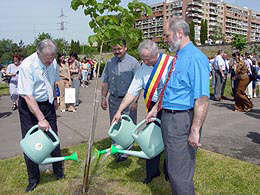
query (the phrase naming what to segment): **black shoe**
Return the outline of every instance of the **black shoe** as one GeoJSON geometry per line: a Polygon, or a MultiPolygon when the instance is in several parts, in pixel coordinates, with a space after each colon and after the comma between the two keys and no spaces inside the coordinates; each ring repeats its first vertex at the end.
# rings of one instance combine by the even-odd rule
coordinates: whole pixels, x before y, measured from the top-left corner
{"type": "Polygon", "coordinates": [[[154,178],[160,176],[160,172],[151,177],[146,177],[143,181],[144,184],[146,184],[150,183],[153,179],[154,178]]]}
{"type": "Polygon", "coordinates": [[[26,188],[26,192],[28,192],[33,191],[36,187],[38,183],[39,182],[34,182],[36,183],[29,183],[27,187],[26,188]]]}
{"type": "Polygon", "coordinates": [[[124,157],[120,155],[116,158],[116,161],[117,163],[122,162],[128,159],[126,158],[128,157],[124,157]]]}

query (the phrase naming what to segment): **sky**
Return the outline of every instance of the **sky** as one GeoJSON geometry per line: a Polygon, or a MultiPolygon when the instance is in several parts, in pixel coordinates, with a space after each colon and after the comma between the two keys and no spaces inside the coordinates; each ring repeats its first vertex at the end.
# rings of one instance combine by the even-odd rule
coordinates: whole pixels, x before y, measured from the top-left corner
{"type": "MultiPolygon", "coordinates": [[[[86,44],[89,35],[93,34],[93,32],[89,26],[88,23],[90,19],[86,16],[81,8],[75,11],[70,8],[70,0],[0,0],[0,40],[5,39],[10,39],[17,43],[22,39],[25,44],[31,44],[37,36],[42,32],[49,33],[52,38],[63,38],[68,41],[74,40],[78,40],[82,43],[86,44]],[[62,19],[59,17],[61,14],[61,8],[65,16],[63,19],[65,30],[63,31],[59,30],[62,19]]],[[[243,7],[247,7],[256,11],[260,11],[260,0],[223,0],[226,2],[243,7]]],[[[141,1],[150,4],[160,2],[164,0],[143,0],[141,1]]],[[[122,5],[125,7],[130,0],[122,0],[122,5]]]]}

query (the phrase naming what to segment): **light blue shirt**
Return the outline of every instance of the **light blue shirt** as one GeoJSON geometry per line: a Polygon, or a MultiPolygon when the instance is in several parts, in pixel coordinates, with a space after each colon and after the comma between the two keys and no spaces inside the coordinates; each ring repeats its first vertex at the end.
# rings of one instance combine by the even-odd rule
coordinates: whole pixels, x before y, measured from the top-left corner
{"type": "Polygon", "coordinates": [[[42,63],[38,57],[37,53],[34,53],[25,59],[23,61],[19,67],[18,89],[18,94],[22,96],[28,95],[32,95],[38,103],[39,102],[48,101],[48,93],[44,80],[43,76],[43,72],[47,69],[47,71],[48,79],[52,88],[53,89],[54,89],[54,85],[56,81],[60,80],[58,66],[56,61],[55,59],[51,65],[47,67],[43,64],[42,63]]]}
{"type": "Polygon", "coordinates": [[[140,65],[136,59],[126,53],[121,59],[115,56],[110,59],[105,66],[105,67],[102,74],[101,79],[103,82],[108,84],[108,89],[111,95],[116,96],[125,96],[126,93],[131,83],[136,71],[140,66],[140,65]]]}
{"type": "Polygon", "coordinates": [[[203,96],[208,96],[209,98],[210,92],[209,88],[210,84],[210,80],[209,76],[210,74],[209,63],[208,59],[199,49],[194,46],[192,42],[191,42],[178,51],[176,64],[175,69],[172,74],[165,91],[163,101],[162,108],[172,110],[187,110],[193,108],[195,100],[203,96]]]}

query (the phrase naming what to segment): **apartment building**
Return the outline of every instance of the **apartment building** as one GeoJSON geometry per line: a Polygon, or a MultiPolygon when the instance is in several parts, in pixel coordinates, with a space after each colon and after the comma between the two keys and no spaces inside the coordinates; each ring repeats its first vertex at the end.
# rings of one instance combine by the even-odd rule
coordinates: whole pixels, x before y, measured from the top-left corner
{"type": "Polygon", "coordinates": [[[163,35],[164,25],[167,19],[173,16],[182,16],[189,24],[192,20],[195,25],[195,38],[196,42],[200,43],[200,29],[201,21],[206,19],[208,23],[208,35],[209,35],[215,32],[219,29],[224,35],[226,42],[230,42],[233,34],[241,34],[247,36],[248,41],[260,41],[260,12],[258,12],[223,2],[223,0],[165,0],[163,2],[151,5],[153,13],[151,16],[143,16],[136,21],[135,27],[141,29],[144,33],[144,38],[152,39],[155,41],[160,41],[163,35]]]}

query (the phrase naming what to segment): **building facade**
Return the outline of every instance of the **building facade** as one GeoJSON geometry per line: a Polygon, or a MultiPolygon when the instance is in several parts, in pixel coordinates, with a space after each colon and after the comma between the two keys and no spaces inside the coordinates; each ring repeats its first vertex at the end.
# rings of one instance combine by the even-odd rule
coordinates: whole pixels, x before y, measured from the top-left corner
{"type": "Polygon", "coordinates": [[[202,20],[207,20],[208,26],[208,41],[210,41],[210,35],[219,32],[224,36],[224,40],[222,41],[229,42],[232,40],[232,35],[237,34],[245,35],[249,41],[260,41],[260,12],[254,11],[244,7],[244,8],[223,2],[222,0],[166,0],[163,2],[151,5],[153,15],[149,16],[143,16],[136,21],[135,27],[140,29],[143,31],[145,39],[152,39],[157,42],[161,40],[162,38],[165,24],[168,19],[174,16],[181,16],[189,23],[193,20],[195,27],[195,40],[198,44],[200,41],[200,28],[202,20]]]}

